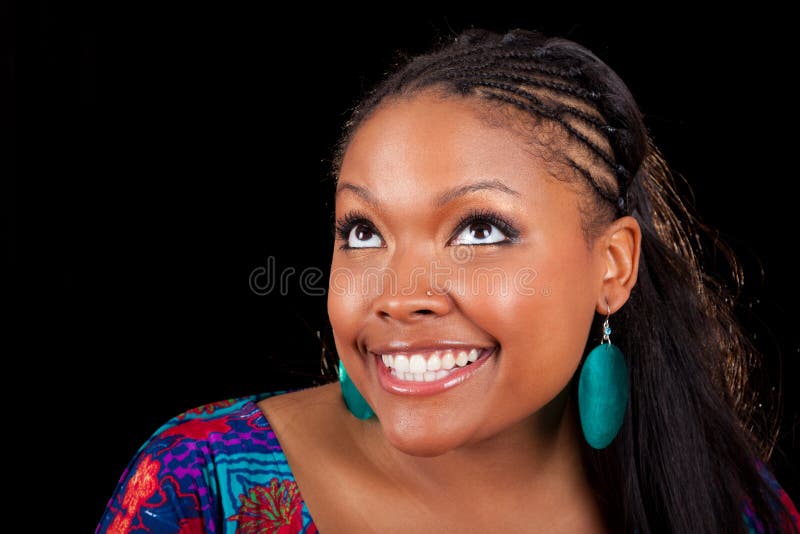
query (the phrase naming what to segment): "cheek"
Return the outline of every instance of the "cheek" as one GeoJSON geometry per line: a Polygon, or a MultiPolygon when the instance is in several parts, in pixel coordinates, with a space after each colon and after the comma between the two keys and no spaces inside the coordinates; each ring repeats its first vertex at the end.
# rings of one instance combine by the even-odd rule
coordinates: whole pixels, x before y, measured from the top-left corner
{"type": "Polygon", "coordinates": [[[351,270],[338,267],[333,263],[328,289],[327,308],[329,320],[334,332],[337,348],[340,355],[345,352],[349,352],[351,348],[356,348],[356,335],[361,317],[361,302],[359,298],[359,290],[355,284],[356,279],[351,270]]]}
{"type": "Polygon", "coordinates": [[[477,303],[483,310],[480,314],[485,320],[481,326],[489,332],[495,333],[505,355],[503,381],[507,391],[530,398],[535,395],[537,403],[547,402],[566,386],[578,367],[594,315],[597,287],[589,253],[581,249],[567,250],[563,247],[552,247],[553,254],[544,254],[541,248],[537,249],[536,261],[527,261],[510,270],[511,273],[527,267],[536,273],[523,284],[518,284],[505,296],[488,296],[477,303]]]}
{"type": "Polygon", "coordinates": [[[363,265],[351,266],[343,266],[334,259],[331,266],[331,274],[328,287],[327,308],[329,321],[333,331],[335,345],[337,352],[353,381],[357,384],[362,384],[365,379],[365,363],[360,356],[362,350],[358,343],[364,328],[376,290],[376,277],[365,276],[363,265]]]}
{"type": "Polygon", "coordinates": [[[594,313],[599,286],[595,282],[595,277],[591,267],[590,259],[587,254],[581,254],[561,259],[543,270],[541,278],[542,288],[539,299],[542,304],[541,314],[536,317],[542,326],[541,339],[545,342],[559,348],[565,356],[572,355],[579,360],[584,347],[594,313]]]}

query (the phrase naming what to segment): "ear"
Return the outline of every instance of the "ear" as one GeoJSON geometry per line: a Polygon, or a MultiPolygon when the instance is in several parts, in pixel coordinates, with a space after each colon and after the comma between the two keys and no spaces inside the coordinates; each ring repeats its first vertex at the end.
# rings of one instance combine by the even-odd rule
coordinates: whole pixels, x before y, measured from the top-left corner
{"type": "Polygon", "coordinates": [[[638,268],[641,246],[641,229],[637,220],[630,216],[624,216],[614,221],[598,240],[599,252],[605,271],[596,309],[599,314],[606,315],[609,307],[613,314],[626,303],[638,277],[638,268]]]}

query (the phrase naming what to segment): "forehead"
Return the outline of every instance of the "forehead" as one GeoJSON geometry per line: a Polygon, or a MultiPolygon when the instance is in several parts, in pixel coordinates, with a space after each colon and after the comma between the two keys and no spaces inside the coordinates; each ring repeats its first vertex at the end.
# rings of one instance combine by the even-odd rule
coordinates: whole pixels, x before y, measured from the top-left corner
{"type": "Polygon", "coordinates": [[[338,182],[356,183],[391,198],[391,202],[420,200],[420,193],[434,194],[443,189],[476,181],[500,179],[514,189],[531,191],[550,174],[533,148],[508,126],[505,120],[489,120],[497,116],[495,111],[491,112],[474,98],[446,97],[428,93],[384,103],[356,131],[343,157],[338,182]]]}

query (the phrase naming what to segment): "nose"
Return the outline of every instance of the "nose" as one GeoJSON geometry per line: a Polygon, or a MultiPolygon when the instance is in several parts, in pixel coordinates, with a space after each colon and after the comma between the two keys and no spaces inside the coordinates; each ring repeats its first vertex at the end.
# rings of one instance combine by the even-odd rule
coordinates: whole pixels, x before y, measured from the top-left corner
{"type": "Polygon", "coordinates": [[[388,291],[377,296],[374,302],[375,313],[382,319],[392,319],[404,322],[413,322],[429,317],[443,316],[449,312],[451,308],[450,298],[447,294],[438,292],[434,289],[428,290],[428,285],[413,291],[409,290],[407,294],[403,294],[402,289],[394,294],[388,291]]]}
{"type": "MultiPolygon", "coordinates": [[[[425,260],[414,261],[408,253],[405,257],[392,263],[391,270],[396,276],[395,283],[386,284],[374,298],[372,305],[374,313],[384,320],[391,319],[404,322],[411,322],[443,315],[449,313],[452,307],[452,300],[446,291],[438,289],[430,282],[431,277],[429,272],[425,270],[425,261],[430,261],[430,256],[425,260]]],[[[414,255],[418,260],[421,255],[414,255]]]]}

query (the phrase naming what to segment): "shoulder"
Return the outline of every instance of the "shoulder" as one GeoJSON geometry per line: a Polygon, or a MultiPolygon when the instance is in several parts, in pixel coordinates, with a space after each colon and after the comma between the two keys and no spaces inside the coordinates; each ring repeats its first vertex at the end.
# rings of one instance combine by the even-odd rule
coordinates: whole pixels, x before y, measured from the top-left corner
{"type": "Polygon", "coordinates": [[[202,405],[177,415],[161,426],[141,448],[137,456],[158,461],[165,469],[171,466],[173,471],[181,465],[191,465],[195,470],[210,468],[213,462],[218,468],[230,459],[242,460],[256,453],[260,461],[271,453],[280,461],[282,451],[266,419],[256,403],[265,397],[278,396],[281,392],[225,400],[202,405]]]}
{"type": "MultiPolygon", "coordinates": [[[[160,446],[172,447],[178,442],[193,444],[192,450],[196,450],[209,454],[224,454],[232,452],[230,438],[237,434],[268,429],[269,425],[255,403],[261,399],[275,394],[265,394],[225,400],[202,405],[186,411],[172,418],[159,428],[142,448],[158,452],[160,446]]],[[[237,444],[244,445],[252,440],[246,440],[237,444]]]]}
{"type": "Polygon", "coordinates": [[[292,475],[281,447],[257,402],[265,398],[279,395],[284,392],[273,392],[211,403],[196,407],[172,418],[160,427],[141,447],[123,474],[96,532],[126,532],[133,528],[152,532],[199,531],[226,532],[253,518],[243,516],[241,510],[248,508],[258,509],[259,503],[277,497],[277,502],[290,506],[282,512],[297,515],[298,526],[303,524],[303,507],[292,475]]]}
{"type": "MultiPolygon", "coordinates": [[[[760,461],[756,461],[756,463],[759,473],[768,486],[772,493],[768,500],[775,511],[780,520],[781,531],[790,532],[800,532],[800,515],[795,505],[787,493],[782,487],[774,475],[766,465],[760,461]]],[[[761,533],[766,532],[766,528],[753,509],[752,502],[749,497],[745,499],[744,511],[743,514],[746,525],[751,533],[761,533]]]]}
{"type": "Polygon", "coordinates": [[[358,433],[360,422],[348,412],[342,400],[339,383],[332,383],[261,400],[257,405],[270,421],[271,428],[289,454],[289,458],[297,469],[309,464],[315,469],[323,459],[329,466],[345,449],[347,458],[352,459],[358,452],[358,441],[353,437],[358,433]]]}

